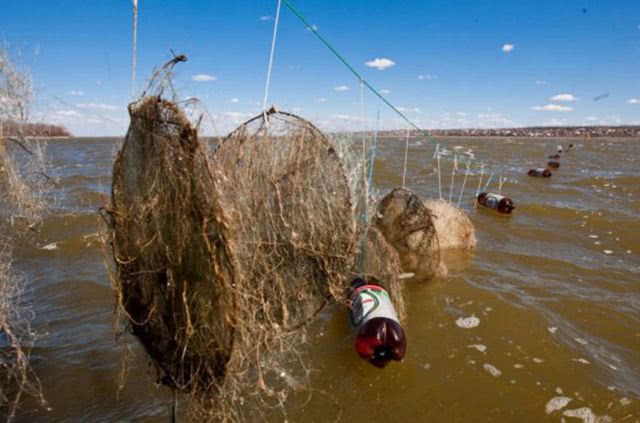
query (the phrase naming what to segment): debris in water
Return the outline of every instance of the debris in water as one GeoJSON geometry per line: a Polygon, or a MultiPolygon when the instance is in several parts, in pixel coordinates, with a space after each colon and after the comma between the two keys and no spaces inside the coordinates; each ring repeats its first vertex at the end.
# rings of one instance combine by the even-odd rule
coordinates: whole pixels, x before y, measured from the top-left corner
{"type": "Polygon", "coordinates": [[[456,320],[456,325],[461,328],[465,329],[469,329],[478,327],[480,323],[480,319],[473,315],[469,317],[462,317],[456,320]]]}
{"type": "Polygon", "coordinates": [[[597,235],[592,235],[594,234],[588,236],[590,237],[588,238],[597,239],[600,237],[597,235]]]}
{"type": "Polygon", "coordinates": [[[546,414],[550,414],[556,411],[560,410],[568,405],[572,400],[571,398],[564,396],[559,396],[553,398],[548,401],[545,407],[546,414]]]}
{"type": "Polygon", "coordinates": [[[604,253],[608,255],[612,254],[614,252],[611,250],[606,249],[602,251],[604,252],[604,253]]]}
{"type": "Polygon", "coordinates": [[[488,363],[485,363],[483,366],[484,369],[493,376],[496,377],[500,377],[502,374],[502,372],[494,366],[488,363]]]}
{"type": "Polygon", "coordinates": [[[532,359],[534,363],[540,364],[544,362],[544,359],[538,358],[539,357],[535,357],[532,359]]]}
{"type": "Polygon", "coordinates": [[[586,339],[580,338],[575,338],[575,341],[580,344],[583,345],[588,345],[588,341],[584,340],[586,339]]]}
{"type": "Polygon", "coordinates": [[[555,334],[558,329],[558,327],[548,327],[547,329],[550,333],[555,334]]]}
{"type": "Polygon", "coordinates": [[[53,243],[48,244],[42,247],[43,250],[57,250],[58,248],[58,247],[57,243],[53,242],[53,243]]]}
{"type": "Polygon", "coordinates": [[[631,404],[631,400],[626,397],[624,397],[620,399],[619,402],[622,406],[626,406],[630,404],[631,404]]]}
{"type": "Polygon", "coordinates": [[[591,363],[587,360],[583,358],[573,358],[572,361],[579,362],[583,364],[589,364],[591,363]]]}
{"type": "Polygon", "coordinates": [[[576,409],[565,410],[562,415],[568,417],[573,417],[581,420],[585,423],[603,423],[612,421],[609,416],[596,416],[593,412],[589,407],[584,407],[576,409]]]}
{"type": "Polygon", "coordinates": [[[471,348],[473,348],[479,351],[484,353],[487,349],[487,348],[485,345],[481,344],[473,344],[466,347],[471,348]]]}
{"type": "Polygon", "coordinates": [[[513,367],[518,369],[526,367],[524,365],[517,363],[513,365],[513,367]]]}

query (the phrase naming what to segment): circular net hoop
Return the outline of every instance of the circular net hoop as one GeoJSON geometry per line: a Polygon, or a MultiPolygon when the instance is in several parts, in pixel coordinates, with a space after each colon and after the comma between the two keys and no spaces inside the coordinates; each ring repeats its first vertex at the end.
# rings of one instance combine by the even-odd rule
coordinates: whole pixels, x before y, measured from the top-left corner
{"type": "MultiPolygon", "coordinates": [[[[218,172],[219,193],[233,225],[235,243],[233,254],[238,263],[235,283],[245,291],[238,298],[238,314],[242,319],[255,320],[256,316],[244,315],[259,311],[257,324],[292,330],[303,325],[320,310],[330,297],[343,302],[348,273],[354,260],[356,241],[356,221],[348,181],[334,145],[311,123],[295,115],[273,111],[250,120],[234,131],[221,142],[212,157],[212,165],[218,172]]],[[[247,336],[255,339],[251,326],[246,326],[247,336]]]]}
{"type": "Polygon", "coordinates": [[[431,212],[415,194],[406,188],[395,188],[380,201],[372,223],[382,234],[386,240],[398,253],[403,271],[414,273],[419,278],[430,278],[435,275],[440,264],[440,258],[437,234],[431,212]]]}
{"type": "Polygon", "coordinates": [[[227,311],[233,302],[229,291],[223,288],[231,278],[231,269],[219,223],[220,206],[211,189],[213,182],[206,158],[198,141],[197,132],[174,104],[156,97],[147,97],[129,106],[131,124],[122,149],[119,153],[114,166],[112,191],[111,242],[116,269],[113,285],[118,301],[118,311],[124,313],[133,334],[138,337],[160,371],[161,382],[173,387],[183,389],[202,389],[223,378],[232,347],[233,329],[227,322],[227,311]]]}
{"type": "Polygon", "coordinates": [[[270,113],[268,128],[262,115],[241,126],[222,141],[211,157],[206,157],[195,130],[175,104],[155,96],[144,98],[130,106],[131,125],[114,167],[109,238],[115,264],[113,283],[121,316],[160,370],[160,382],[180,391],[194,393],[196,401],[208,407],[207,417],[239,419],[252,396],[262,399],[254,404],[281,403],[293,384],[276,377],[300,360],[298,351],[305,327],[330,299],[345,303],[345,294],[356,253],[356,225],[347,178],[333,144],[313,125],[298,117],[284,113],[270,113]]]}

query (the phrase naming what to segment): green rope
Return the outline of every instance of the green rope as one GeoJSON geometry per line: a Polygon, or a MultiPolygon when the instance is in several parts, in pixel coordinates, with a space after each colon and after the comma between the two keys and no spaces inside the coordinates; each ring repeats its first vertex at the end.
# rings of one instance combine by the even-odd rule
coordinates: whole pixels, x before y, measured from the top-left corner
{"type": "Polygon", "coordinates": [[[366,87],[412,127],[427,137],[430,141],[435,142],[435,141],[429,131],[424,130],[414,123],[383,96],[367,81],[363,78],[347,60],[335,49],[301,13],[293,6],[289,0],[283,0],[284,3],[291,12],[298,17],[301,21],[326,47],[354,74],[366,87]]]}

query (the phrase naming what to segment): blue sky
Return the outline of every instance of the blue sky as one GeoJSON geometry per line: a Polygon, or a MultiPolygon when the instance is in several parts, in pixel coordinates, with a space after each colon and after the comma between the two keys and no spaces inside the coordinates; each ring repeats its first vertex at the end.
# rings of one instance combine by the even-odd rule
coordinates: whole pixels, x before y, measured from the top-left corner
{"type": "MultiPolygon", "coordinates": [[[[432,128],[591,124],[640,124],[640,0],[455,1],[295,0],[296,6],[355,66],[373,86],[389,93],[385,95],[421,127],[432,128]],[[606,93],[610,96],[596,102],[593,98],[606,93]]],[[[37,97],[33,117],[64,124],[76,135],[122,135],[128,123],[126,105],[131,99],[132,39],[132,0],[4,0],[0,17],[0,35],[14,57],[31,70],[37,97]]],[[[218,131],[224,133],[261,109],[276,0],[195,1],[139,0],[138,85],[142,86],[155,67],[170,59],[169,49],[188,55],[190,61],[177,67],[176,83],[181,97],[197,96],[211,113],[218,131]]],[[[282,8],[269,101],[309,118],[325,129],[352,129],[371,124],[379,108],[383,128],[406,128],[404,124],[369,93],[365,97],[365,120],[361,116],[359,83],[289,10],[282,8]]]]}

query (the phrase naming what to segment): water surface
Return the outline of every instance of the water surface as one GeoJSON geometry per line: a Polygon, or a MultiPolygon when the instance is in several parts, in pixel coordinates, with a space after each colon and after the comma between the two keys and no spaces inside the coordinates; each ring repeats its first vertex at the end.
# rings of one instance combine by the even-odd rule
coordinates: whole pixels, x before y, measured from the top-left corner
{"type": "MultiPolygon", "coordinates": [[[[446,155],[441,158],[441,190],[438,186],[432,142],[413,139],[409,150],[407,186],[425,198],[442,196],[457,203],[465,171],[465,158],[474,157],[461,202],[476,226],[478,245],[476,252],[446,254],[449,276],[424,283],[406,284],[408,352],[405,361],[381,371],[360,360],[353,351],[345,310],[327,310],[312,329],[308,354],[313,395],[294,397],[287,407],[288,421],[323,422],[338,418],[349,422],[396,421],[560,421],[563,411],[588,407],[595,416],[610,416],[613,421],[639,421],[640,410],[640,139],[546,140],[516,138],[478,139],[440,139],[446,155]],[[501,192],[512,197],[518,207],[509,219],[473,207],[480,171],[480,163],[486,164],[483,186],[491,172],[495,173],[488,190],[497,192],[499,176],[507,178],[501,192]],[[543,166],[557,145],[571,142],[577,146],[563,156],[561,167],[550,180],[526,177],[528,168],[543,166]],[[560,395],[573,399],[562,411],[545,412],[546,403],[560,395]],[[456,326],[457,318],[478,316],[481,325],[470,330],[456,326]],[[453,156],[458,155],[459,168],[450,191],[453,156]]],[[[143,351],[131,337],[116,345],[112,323],[114,303],[97,236],[99,218],[96,209],[109,201],[111,166],[117,146],[113,138],[51,141],[47,149],[60,184],[56,190],[58,200],[34,244],[20,244],[15,251],[16,267],[26,275],[36,315],[34,326],[41,336],[33,353],[33,364],[41,379],[50,411],[27,399],[20,410],[18,421],[167,421],[171,394],[157,384],[143,351]],[[123,391],[118,391],[123,362],[127,371],[123,391]]],[[[373,183],[382,194],[402,183],[404,141],[387,139],[379,143],[373,183]]],[[[278,413],[271,420],[283,421],[278,413]]]]}

